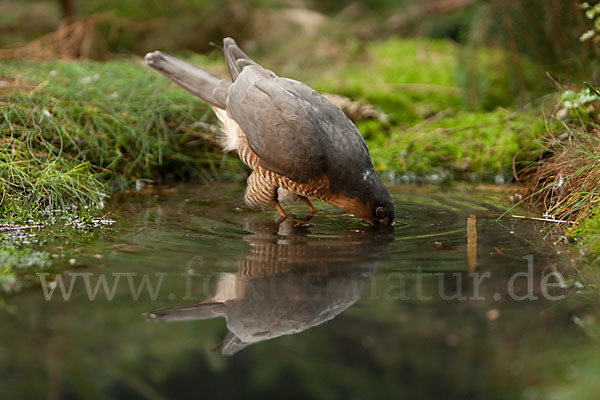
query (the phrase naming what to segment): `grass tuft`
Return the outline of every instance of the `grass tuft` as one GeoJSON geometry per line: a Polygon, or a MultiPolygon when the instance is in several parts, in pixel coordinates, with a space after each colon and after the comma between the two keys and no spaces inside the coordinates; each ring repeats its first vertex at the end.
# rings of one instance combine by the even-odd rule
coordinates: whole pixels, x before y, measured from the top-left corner
{"type": "MultiPolygon", "coordinates": [[[[560,104],[554,118],[551,131],[541,139],[546,149],[543,158],[521,173],[521,178],[526,184],[526,193],[529,200],[543,210],[544,215],[551,218],[573,222],[566,234],[572,239],[577,240],[588,248],[590,257],[597,257],[600,251],[600,127],[598,123],[600,107],[600,98],[587,88],[580,92],[566,91],[562,95],[560,104]]],[[[600,262],[597,258],[594,263],[600,262]]]]}
{"type": "Polygon", "coordinates": [[[9,146],[0,148],[0,211],[5,217],[9,215],[33,216],[46,209],[65,209],[71,205],[84,206],[91,208],[102,208],[102,202],[104,195],[104,187],[95,173],[91,171],[87,163],[78,163],[65,157],[55,156],[51,154],[34,154],[32,149],[23,149],[24,144],[14,139],[9,146]]]}
{"type": "Polygon", "coordinates": [[[600,131],[595,130],[591,132],[579,129],[568,128],[568,133],[564,134],[564,139],[553,135],[546,138],[550,146],[550,153],[547,158],[539,162],[528,177],[529,183],[529,192],[543,208],[545,214],[563,220],[578,222],[589,215],[590,211],[594,209],[600,199],[600,131]]]}
{"type": "Polygon", "coordinates": [[[0,104],[0,179],[2,183],[2,212],[25,217],[44,207],[63,207],[70,204],[79,206],[98,207],[111,190],[129,188],[135,180],[155,180],[166,176],[196,178],[204,181],[215,179],[216,174],[239,173],[243,171],[239,163],[232,158],[213,151],[194,126],[196,122],[209,118],[207,106],[135,60],[117,60],[103,63],[89,61],[77,62],[39,62],[13,61],[0,65],[0,77],[11,85],[4,85],[5,92],[0,104]],[[225,166],[220,173],[215,165],[225,166]]]}

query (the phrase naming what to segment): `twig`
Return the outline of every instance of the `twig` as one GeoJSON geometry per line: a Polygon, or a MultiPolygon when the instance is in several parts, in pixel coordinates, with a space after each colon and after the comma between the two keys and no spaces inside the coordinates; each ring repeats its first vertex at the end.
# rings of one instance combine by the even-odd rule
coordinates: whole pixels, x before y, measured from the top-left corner
{"type": "Polygon", "coordinates": [[[204,140],[221,150],[223,150],[223,145],[211,135],[205,133],[199,132],[184,126],[180,127],[180,128],[184,133],[189,134],[193,136],[198,137],[204,140]]]}
{"type": "Polygon", "coordinates": [[[467,220],[467,247],[466,251],[467,255],[467,261],[470,275],[476,271],[477,261],[477,243],[478,239],[477,228],[477,218],[475,214],[470,214],[467,220]]]}
{"type": "Polygon", "coordinates": [[[564,91],[564,87],[552,76],[550,72],[546,72],[546,76],[553,82],[560,91],[564,91]]]}
{"type": "Polygon", "coordinates": [[[449,107],[437,113],[418,123],[412,127],[407,130],[407,132],[410,132],[417,131],[423,127],[423,126],[437,121],[444,118],[449,115],[451,115],[454,111],[453,107],[449,107]]]}
{"type": "Polygon", "coordinates": [[[584,85],[591,91],[596,95],[599,97],[600,97],[600,93],[590,84],[588,82],[584,82],[584,85]]]}
{"type": "Polygon", "coordinates": [[[45,226],[41,225],[16,225],[4,224],[0,224],[0,232],[12,231],[16,231],[30,229],[41,229],[45,226]]]}
{"type": "Polygon", "coordinates": [[[510,218],[516,219],[527,220],[540,221],[545,222],[560,223],[573,224],[577,224],[577,223],[573,221],[559,220],[550,218],[532,217],[523,216],[517,215],[511,215],[510,218]]]}

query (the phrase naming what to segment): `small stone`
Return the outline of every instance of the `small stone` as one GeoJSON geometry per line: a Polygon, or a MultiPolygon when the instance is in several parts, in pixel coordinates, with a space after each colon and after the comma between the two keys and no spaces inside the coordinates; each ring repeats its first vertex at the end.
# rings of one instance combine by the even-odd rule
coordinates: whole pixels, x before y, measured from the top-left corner
{"type": "Polygon", "coordinates": [[[486,312],[486,316],[488,320],[493,321],[499,318],[500,314],[500,311],[497,309],[491,309],[486,312]]]}

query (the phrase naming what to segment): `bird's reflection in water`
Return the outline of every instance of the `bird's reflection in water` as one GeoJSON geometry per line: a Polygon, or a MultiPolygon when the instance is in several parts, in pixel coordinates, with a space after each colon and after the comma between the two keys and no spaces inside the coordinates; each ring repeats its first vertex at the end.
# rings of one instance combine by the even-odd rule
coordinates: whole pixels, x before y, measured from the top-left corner
{"type": "Polygon", "coordinates": [[[251,233],[244,238],[251,246],[244,260],[240,261],[237,273],[225,273],[220,275],[213,291],[214,295],[197,304],[155,311],[148,314],[149,319],[160,321],[200,320],[225,316],[229,330],[221,347],[222,354],[231,355],[251,344],[285,335],[298,333],[316,326],[334,318],[356,302],[360,297],[364,283],[375,272],[375,265],[385,251],[389,242],[393,241],[393,232],[369,229],[336,231],[325,234],[313,234],[308,226],[295,226],[295,222],[291,220],[278,224],[252,221],[245,223],[245,229],[251,233]]]}

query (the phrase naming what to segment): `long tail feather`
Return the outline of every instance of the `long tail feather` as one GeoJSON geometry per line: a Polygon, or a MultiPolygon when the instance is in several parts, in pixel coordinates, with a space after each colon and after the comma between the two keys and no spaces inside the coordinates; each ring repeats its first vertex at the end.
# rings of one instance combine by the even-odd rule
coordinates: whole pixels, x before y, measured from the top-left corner
{"type": "Polygon", "coordinates": [[[220,302],[215,302],[211,303],[202,303],[189,306],[185,306],[167,309],[157,310],[143,315],[150,320],[164,322],[202,320],[223,316],[227,311],[227,306],[220,302]]]}
{"type": "Polygon", "coordinates": [[[227,95],[228,89],[231,83],[212,74],[174,57],[159,51],[155,51],[147,54],[144,59],[147,65],[156,70],[169,79],[211,105],[222,109],[226,108],[227,95]]]}

